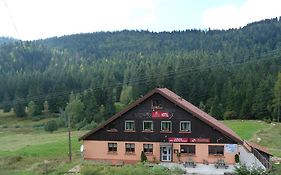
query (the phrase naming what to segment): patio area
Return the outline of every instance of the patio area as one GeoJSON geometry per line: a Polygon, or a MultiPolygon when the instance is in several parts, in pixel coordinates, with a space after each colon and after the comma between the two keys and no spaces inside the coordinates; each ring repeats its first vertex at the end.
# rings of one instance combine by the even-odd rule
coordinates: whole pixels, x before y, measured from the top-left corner
{"type": "Polygon", "coordinates": [[[173,163],[163,163],[163,162],[159,164],[170,169],[177,167],[180,168],[186,172],[185,174],[187,175],[191,174],[206,175],[219,175],[230,174],[234,174],[234,167],[233,165],[229,165],[229,166],[227,169],[223,168],[215,168],[215,165],[213,164],[206,165],[204,164],[197,164],[195,168],[191,167],[184,167],[183,164],[173,163]]]}

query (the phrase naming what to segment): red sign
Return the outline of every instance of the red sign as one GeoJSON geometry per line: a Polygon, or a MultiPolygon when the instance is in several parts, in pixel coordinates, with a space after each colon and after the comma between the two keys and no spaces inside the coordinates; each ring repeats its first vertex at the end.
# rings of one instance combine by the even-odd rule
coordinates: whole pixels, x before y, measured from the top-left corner
{"type": "Polygon", "coordinates": [[[209,143],[210,142],[210,138],[191,138],[190,137],[189,142],[196,143],[194,142],[201,143],[209,143]]]}
{"type": "Polygon", "coordinates": [[[152,118],[169,118],[170,117],[168,112],[156,111],[152,111],[152,118]]]}
{"type": "Polygon", "coordinates": [[[169,137],[168,139],[170,143],[188,143],[188,140],[190,139],[186,138],[181,138],[169,137]]]}

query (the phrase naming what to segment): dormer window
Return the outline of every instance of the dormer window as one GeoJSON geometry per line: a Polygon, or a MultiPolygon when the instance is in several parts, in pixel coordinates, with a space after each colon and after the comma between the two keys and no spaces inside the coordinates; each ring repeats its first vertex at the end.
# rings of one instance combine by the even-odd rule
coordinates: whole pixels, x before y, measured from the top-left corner
{"type": "Polygon", "coordinates": [[[143,131],[153,131],[153,122],[151,121],[143,121],[143,131]]]}
{"type": "Polygon", "coordinates": [[[152,109],[162,109],[162,106],[159,99],[153,99],[152,102],[152,109]]]}
{"type": "Polygon", "coordinates": [[[180,132],[191,132],[191,122],[189,121],[180,121],[180,132]]]}
{"type": "Polygon", "coordinates": [[[172,130],[172,122],[170,121],[161,121],[161,132],[171,132],[172,130]]]}
{"type": "Polygon", "coordinates": [[[130,120],[126,120],[128,121],[125,121],[125,131],[135,131],[135,121],[130,120]]]}

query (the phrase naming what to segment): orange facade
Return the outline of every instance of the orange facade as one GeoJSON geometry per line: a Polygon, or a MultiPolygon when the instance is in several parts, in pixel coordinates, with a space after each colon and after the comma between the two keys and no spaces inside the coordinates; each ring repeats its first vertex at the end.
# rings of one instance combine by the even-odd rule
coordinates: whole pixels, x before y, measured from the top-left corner
{"type": "Polygon", "coordinates": [[[144,144],[153,144],[153,149],[152,153],[146,154],[148,161],[153,162],[161,162],[159,161],[168,162],[173,162],[186,161],[191,158],[198,163],[203,163],[203,161],[208,161],[209,163],[213,163],[219,159],[217,158],[222,158],[229,164],[235,164],[235,156],[238,152],[237,144],[231,144],[232,148],[231,152],[227,147],[230,146],[226,144],[198,143],[171,143],[149,142],[133,142],[111,141],[95,141],[85,140],[83,144],[84,144],[84,158],[87,159],[93,160],[108,161],[112,162],[117,161],[121,161],[127,163],[132,163],[139,162],[141,158],[141,153],[144,149],[144,144]],[[224,150],[223,155],[215,155],[209,154],[209,145],[218,146],[223,146],[224,150]],[[178,152],[181,152],[181,145],[195,145],[195,154],[190,154],[184,153],[178,154],[178,152]],[[113,152],[108,151],[108,143],[112,142],[117,143],[117,150],[113,152]],[[125,143],[132,143],[135,145],[134,152],[126,152],[125,143]]]}

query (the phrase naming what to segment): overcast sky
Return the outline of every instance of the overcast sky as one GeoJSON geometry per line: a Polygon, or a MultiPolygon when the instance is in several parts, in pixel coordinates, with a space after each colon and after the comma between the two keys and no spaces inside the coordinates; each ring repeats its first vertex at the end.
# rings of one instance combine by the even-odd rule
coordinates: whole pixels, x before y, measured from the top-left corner
{"type": "Polygon", "coordinates": [[[0,0],[0,36],[7,36],[26,40],[43,39],[48,37],[65,35],[77,33],[104,31],[114,31],[128,29],[136,30],[163,31],[167,31],[191,29],[219,29],[238,28],[252,22],[268,18],[272,18],[281,16],[281,0],[0,0]]]}

